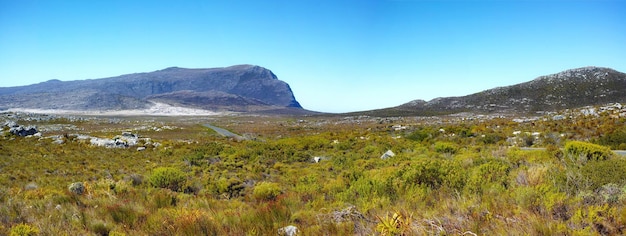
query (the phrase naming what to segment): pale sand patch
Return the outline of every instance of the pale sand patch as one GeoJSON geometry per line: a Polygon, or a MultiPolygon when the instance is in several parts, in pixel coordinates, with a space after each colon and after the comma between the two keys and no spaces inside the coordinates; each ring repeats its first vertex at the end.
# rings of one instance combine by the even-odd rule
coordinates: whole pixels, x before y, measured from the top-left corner
{"type": "Polygon", "coordinates": [[[104,110],[100,111],[82,110],[68,110],[46,109],[15,108],[8,109],[7,112],[19,112],[43,114],[54,114],[77,115],[111,116],[216,116],[233,114],[230,112],[219,112],[201,109],[173,106],[162,103],[154,102],[152,107],[145,109],[121,110],[104,110]]]}

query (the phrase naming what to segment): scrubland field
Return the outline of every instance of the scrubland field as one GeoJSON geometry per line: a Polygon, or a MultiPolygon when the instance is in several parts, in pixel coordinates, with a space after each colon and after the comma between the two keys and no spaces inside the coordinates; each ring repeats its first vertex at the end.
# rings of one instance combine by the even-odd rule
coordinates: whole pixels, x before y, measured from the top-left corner
{"type": "Polygon", "coordinates": [[[0,141],[0,235],[274,235],[291,232],[282,227],[296,226],[298,235],[613,235],[626,233],[626,158],[609,150],[626,148],[626,117],[607,114],[566,114],[562,116],[546,115],[531,119],[496,116],[399,117],[391,118],[361,117],[299,117],[295,118],[248,116],[206,117],[81,117],[49,116],[3,113],[1,119],[14,121],[21,125],[35,125],[42,133],[41,137],[19,137],[11,134],[5,126],[0,141]],[[111,139],[123,132],[138,134],[139,142],[126,148],[110,148],[94,145],[80,135],[111,139]],[[209,124],[232,131],[244,138],[223,137],[203,124],[209,124]],[[380,157],[389,150],[396,155],[384,159],[380,157]]]}

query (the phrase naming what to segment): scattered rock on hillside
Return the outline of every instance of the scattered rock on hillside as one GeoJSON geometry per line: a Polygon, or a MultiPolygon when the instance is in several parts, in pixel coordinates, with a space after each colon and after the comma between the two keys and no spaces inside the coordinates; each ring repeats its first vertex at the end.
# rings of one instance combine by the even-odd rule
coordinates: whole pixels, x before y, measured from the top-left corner
{"type": "Polygon", "coordinates": [[[388,150],[379,158],[383,159],[387,159],[396,155],[395,154],[393,151],[389,150],[388,150]]]}
{"type": "Polygon", "coordinates": [[[16,127],[11,127],[9,131],[10,133],[14,135],[23,137],[37,134],[38,132],[37,128],[34,126],[28,126],[24,127],[24,126],[19,125],[16,127]]]}
{"type": "Polygon", "coordinates": [[[314,159],[312,159],[314,163],[318,163],[323,160],[324,160],[328,159],[326,157],[316,156],[314,157],[312,158],[314,159]]]}
{"type": "Polygon", "coordinates": [[[372,233],[364,224],[369,220],[360,212],[359,212],[355,206],[348,206],[347,208],[340,210],[336,210],[331,212],[327,214],[322,214],[318,215],[318,218],[321,222],[326,223],[336,224],[346,222],[353,222],[355,235],[369,235],[372,233]]]}
{"type": "Polygon", "coordinates": [[[72,193],[79,195],[82,195],[84,193],[85,189],[85,187],[83,183],[81,182],[76,182],[69,185],[68,190],[72,193]]]}
{"type": "Polygon", "coordinates": [[[278,231],[278,235],[293,236],[297,235],[298,229],[296,226],[290,225],[279,229],[278,231]]]}
{"type": "MultiPolygon", "coordinates": [[[[126,148],[136,146],[139,144],[139,141],[143,141],[147,145],[151,145],[157,147],[161,144],[157,143],[152,143],[149,138],[139,138],[137,134],[134,134],[130,132],[123,132],[122,135],[115,136],[113,139],[106,138],[102,138],[94,137],[86,135],[77,135],[76,139],[83,140],[88,140],[91,145],[110,148],[126,148]]],[[[145,150],[146,146],[142,146],[145,148],[142,150],[145,150]]]]}
{"type": "Polygon", "coordinates": [[[4,125],[5,126],[11,128],[20,126],[14,121],[6,121],[4,125]]]}

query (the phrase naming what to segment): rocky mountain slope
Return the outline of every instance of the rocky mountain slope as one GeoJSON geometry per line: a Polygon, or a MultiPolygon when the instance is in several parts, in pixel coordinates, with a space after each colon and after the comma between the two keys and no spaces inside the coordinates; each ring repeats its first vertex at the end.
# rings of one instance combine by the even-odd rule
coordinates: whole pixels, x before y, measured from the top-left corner
{"type": "Polygon", "coordinates": [[[238,65],[224,68],[196,69],[187,69],[174,67],[147,73],[128,74],[115,77],[89,80],[67,81],[52,80],[42,83],[25,86],[0,88],[0,109],[19,108],[73,110],[120,110],[149,108],[155,101],[172,105],[215,110],[240,111],[251,111],[287,108],[294,109],[301,109],[300,105],[296,100],[288,84],[280,80],[269,70],[262,67],[250,65],[238,65]]]}
{"type": "Polygon", "coordinates": [[[626,74],[609,68],[595,67],[586,67],[582,68],[572,69],[555,74],[539,77],[531,81],[510,86],[496,88],[465,96],[438,98],[429,101],[415,100],[396,107],[366,112],[377,115],[436,115],[463,112],[479,112],[483,113],[496,112],[531,113],[541,111],[552,111],[591,105],[598,105],[616,102],[622,103],[626,102],[626,74]]]}

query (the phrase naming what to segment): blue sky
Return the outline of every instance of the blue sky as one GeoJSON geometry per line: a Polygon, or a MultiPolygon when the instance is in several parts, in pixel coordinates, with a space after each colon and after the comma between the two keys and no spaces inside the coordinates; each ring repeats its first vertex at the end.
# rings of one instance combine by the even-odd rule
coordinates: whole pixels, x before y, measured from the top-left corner
{"type": "Polygon", "coordinates": [[[307,109],[330,112],[346,112],[395,106],[416,99],[430,100],[437,97],[466,95],[495,87],[525,82],[540,76],[582,66],[603,66],[626,72],[626,1],[616,0],[583,1],[547,0],[506,1],[452,0],[357,0],[353,1],[295,0],[262,1],[258,0],[190,1],[90,1],[0,0],[0,87],[24,85],[55,79],[66,80],[93,79],[131,73],[153,71],[173,66],[192,68],[222,67],[238,64],[255,64],[271,69],[280,79],[289,83],[300,103],[307,109]]]}

